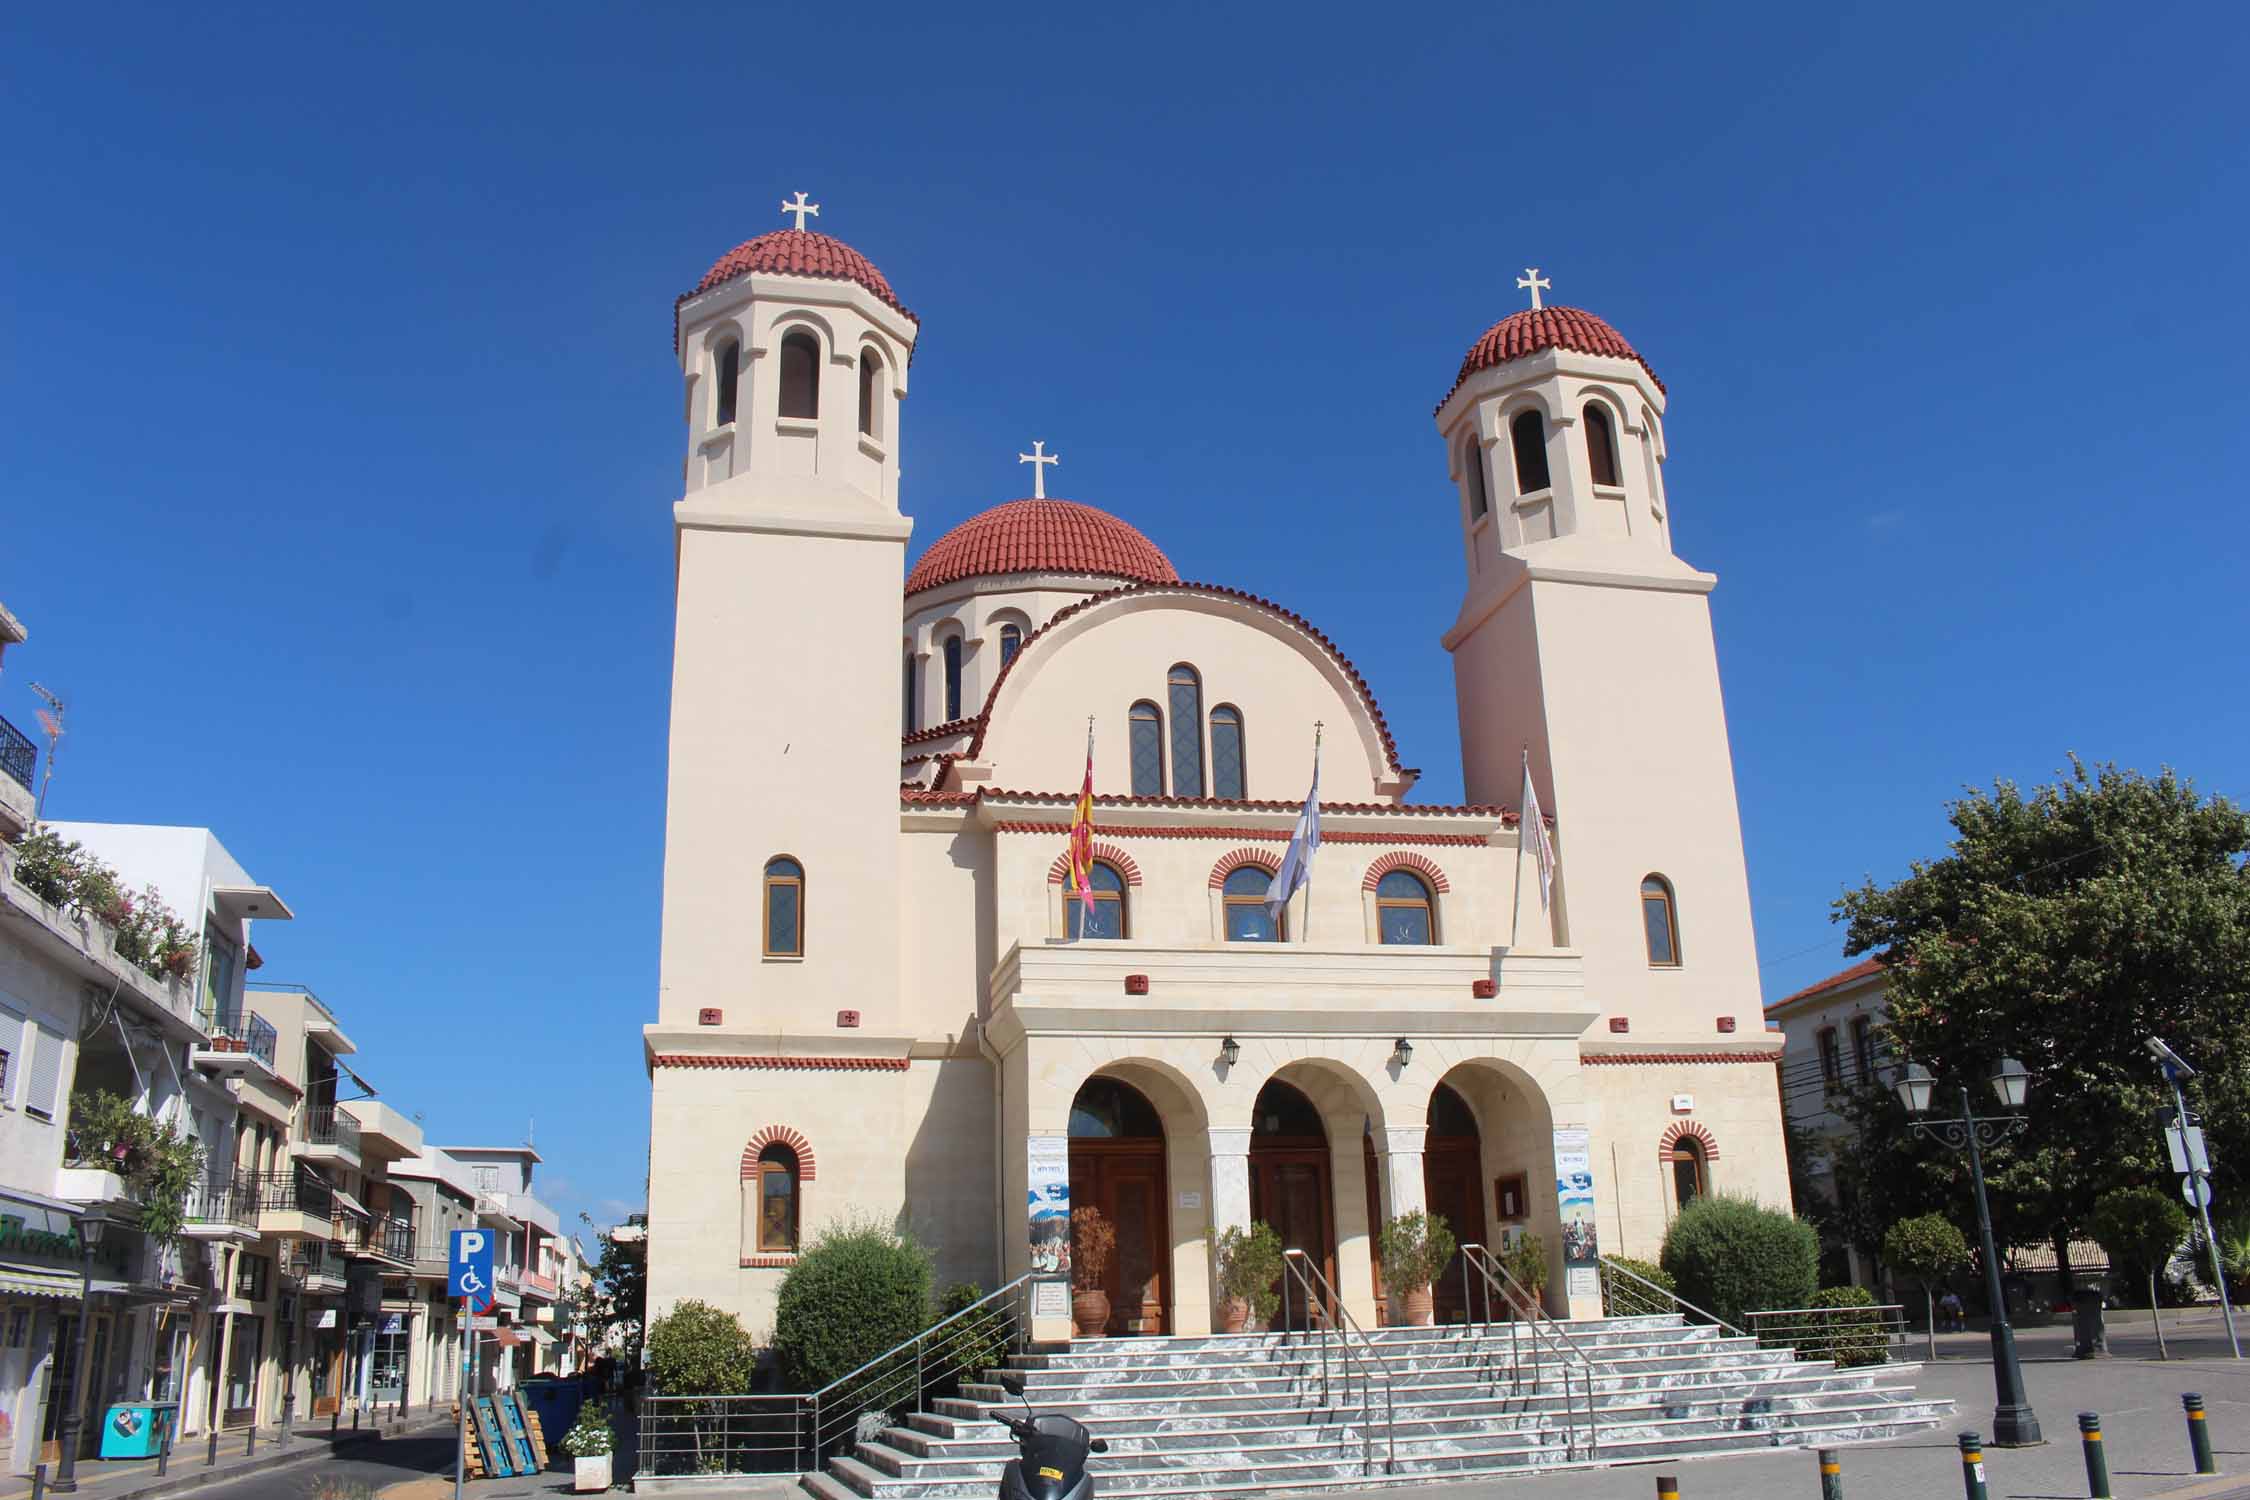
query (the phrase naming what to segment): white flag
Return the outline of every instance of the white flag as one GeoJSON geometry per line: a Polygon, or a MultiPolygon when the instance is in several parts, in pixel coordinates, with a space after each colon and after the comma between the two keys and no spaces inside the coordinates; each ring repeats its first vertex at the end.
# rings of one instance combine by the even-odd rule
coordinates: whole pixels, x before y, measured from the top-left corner
{"type": "Polygon", "coordinates": [[[1538,866],[1542,911],[1549,909],[1555,862],[1555,853],[1547,831],[1528,763],[1528,749],[1524,757],[1523,789],[1521,803],[1520,839],[1529,842],[1535,853],[1538,866]]]}
{"type": "Polygon", "coordinates": [[[1275,922],[1279,924],[1288,901],[1298,888],[1309,882],[1311,860],[1320,843],[1318,795],[1319,767],[1317,749],[1311,786],[1282,863],[1269,885],[1265,902],[1275,922]]]}

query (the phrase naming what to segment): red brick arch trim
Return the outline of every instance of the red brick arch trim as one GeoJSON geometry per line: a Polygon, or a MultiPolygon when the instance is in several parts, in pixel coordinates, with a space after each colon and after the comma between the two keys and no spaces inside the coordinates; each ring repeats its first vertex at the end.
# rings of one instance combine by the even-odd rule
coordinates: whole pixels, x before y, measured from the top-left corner
{"type": "MultiPolygon", "coordinates": [[[[1141,887],[1142,877],[1136,862],[1126,852],[1114,845],[1096,842],[1092,847],[1093,860],[1109,864],[1116,868],[1129,887],[1141,887]]],[[[1063,884],[1067,876],[1069,858],[1067,850],[1057,857],[1049,869],[1047,879],[1049,884],[1063,884]]]]}
{"type": "Polygon", "coordinates": [[[1669,1163],[1672,1151],[1682,1139],[1692,1139],[1700,1145],[1706,1162],[1718,1160],[1720,1154],[1717,1141],[1710,1131],[1699,1123],[1684,1121],[1672,1123],[1660,1140],[1659,1154],[1661,1163],[1669,1163]]]}
{"type": "Polygon", "coordinates": [[[1370,864],[1363,881],[1363,892],[1375,892],[1383,876],[1398,870],[1405,870],[1420,876],[1439,894],[1449,893],[1449,882],[1443,870],[1433,861],[1424,855],[1408,852],[1394,852],[1380,857],[1370,864]]]}
{"type": "Polygon", "coordinates": [[[1253,848],[1239,848],[1222,857],[1213,867],[1208,882],[1210,890],[1220,890],[1229,874],[1239,868],[1248,865],[1255,866],[1270,874],[1279,873],[1280,859],[1273,851],[1253,848]]]}
{"type": "Polygon", "coordinates": [[[812,1182],[817,1174],[813,1149],[803,1134],[787,1126],[769,1125],[750,1138],[741,1159],[741,1178],[746,1181],[756,1178],[760,1154],[769,1145],[780,1144],[791,1150],[797,1158],[800,1184],[812,1182]]]}

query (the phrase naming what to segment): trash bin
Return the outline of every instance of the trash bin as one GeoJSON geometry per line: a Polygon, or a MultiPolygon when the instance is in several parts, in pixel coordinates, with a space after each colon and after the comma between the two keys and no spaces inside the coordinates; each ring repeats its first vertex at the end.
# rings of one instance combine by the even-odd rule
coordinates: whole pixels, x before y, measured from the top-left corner
{"type": "Polygon", "coordinates": [[[545,1443],[551,1455],[559,1455],[561,1439],[575,1423],[583,1400],[583,1388],[577,1380],[536,1377],[523,1382],[517,1393],[527,1408],[538,1415],[545,1443]]]}
{"type": "Polygon", "coordinates": [[[2107,1357],[2106,1322],[2103,1289],[2098,1285],[2081,1287],[2073,1296],[2072,1307],[2075,1359],[2091,1359],[2107,1357]]]}
{"type": "Polygon", "coordinates": [[[127,1459],[152,1458],[160,1453],[176,1419],[177,1405],[170,1403],[139,1402],[114,1404],[108,1410],[102,1426],[102,1438],[98,1456],[102,1459],[127,1459]]]}

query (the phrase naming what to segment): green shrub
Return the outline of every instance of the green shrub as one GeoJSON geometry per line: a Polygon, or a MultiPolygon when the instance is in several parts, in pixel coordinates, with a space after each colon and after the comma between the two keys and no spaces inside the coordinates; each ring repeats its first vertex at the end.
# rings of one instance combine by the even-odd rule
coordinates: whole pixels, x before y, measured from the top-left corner
{"type": "Polygon", "coordinates": [[[1938,1214],[1929,1214],[1894,1222],[1885,1233],[1881,1245],[1882,1259],[1894,1270],[1916,1278],[1925,1296],[1925,1327],[1931,1336],[1930,1354],[1935,1359],[1935,1294],[1939,1282],[1969,1261],[1970,1253],[1965,1237],[1951,1221],[1938,1214]]]}
{"type": "Polygon", "coordinates": [[[1412,1292],[1428,1289],[1450,1261],[1457,1247],[1450,1225],[1442,1216],[1418,1210],[1386,1221],[1380,1231],[1380,1250],[1384,1285],[1394,1307],[1412,1292]]]}
{"type": "Polygon", "coordinates": [[[928,1252],[910,1238],[871,1222],[838,1224],[822,1231],[791,1265],[779,1288],[773,1344],[787,1389],[802,1392],[815,1391],[925,1330],[931,1305],[931,1264],[928,1252]]]}
{"type": "Polygon", "coordinates": [[[2136,1291],[2145,1298],[2148,1279],[2165,1271],[2179,1246],[2189,1237],[2192,1223],[2186,1211],[2173,1196],[2153,1188],[2120,1189],[2103,1195],[2094,1205],[2090,1229],[2119,1274],[2114,1280],[2131,1280],[2136,1291]]]}
{"type": "Polygon", "coordinates": [[[676,1396],[745,1394],[750,1391],[756,1365],[756,1345],[734,1314],[698,1300],[683,1300],[649,1327],[644,1347],[648,1375],[663,1395],[676,1396]]]}
{"type": "MultiPolygon", "coordinates": [[[[1670,1302],[1627,1278],[1603,1275],[1602,1282],[1604,1316],[1616,1317],[1664,1314],[1674,1310],[1670,1302]]],[[[1658,1264],[1621,1256],[1605,1257],[1610,1265],[1640,1278],[1667,1293],[1676,1293],[1677,1287],[1673,1277],[1658,1264]]]]}
{"type": "Polygon", "coordinates": [[[1749,1310],[1805,1307],[1817,1288],[1819,1245],[1816,1230],[1790,1214],[1744,1198],[1716,1195],[1700,1198],[1681,1211],[1665,1238],[1659,1262],[1672,1279],[1679,1297],[1738,1327],[1749,1310]]]}
{"type": "Polygon", "coordinates": [[[1524,1232],[1497,1257],[1500,1263],[1532,1299],[1539,1299],[1548,1281],[1549,1265],[1547,1250],[1542,1240],[1535,1234],[1524,1232]]]}
{"type": "Polygon", "coordinates": [[[1818,1290],[1807,1305],[1816,1309],[1868,1309],[1863,1316],[1835,1312],[1824,1318],[1805,1320],[1819,1331],[1807,1337],[1791,1336],[1801,1358],[1832,1360],[1839,1369],[1888,1362],[1888,1337],[1871,1292],[1860,1286],[1842,1286],[1818,1290]]]}
{"type": "Polygon", "coordinates": [[[1277,1284],[1283,1268],[1284,1247],[1276,1231],[1262,1222],[1254,1222],[1246,1229],[1233,1225],[1221,1233],[1217,1246],[1221,1291],[1226,1298],[1242,1300],[1250,1308],[1249,1327],[1264,1329],[1278,1310],[1280,1298],[1277,1284]]]}
{"type": "MultiPolygon", "coordinates": [[[[997,1304],[952,1324],[932,1342],[937,1346],[932,1352],[940,1364],[950,1364],[966,1375],[978,1376],[1001,1366],[1006,1357],[1007,1315],[1002,1307],[997,1304]]],[[[977,1283],[965,1282],[949,1285],[940,1299],[936,1321],[940,1323],[975,1306],[985,1295],[977,1283]]]]}

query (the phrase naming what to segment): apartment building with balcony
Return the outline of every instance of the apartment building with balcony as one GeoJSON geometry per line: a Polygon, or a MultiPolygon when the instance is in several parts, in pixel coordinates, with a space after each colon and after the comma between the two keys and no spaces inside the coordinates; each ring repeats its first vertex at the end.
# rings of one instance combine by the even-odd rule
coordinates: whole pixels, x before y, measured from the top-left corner
{"type": "Polygon", "coordinates": [[[532,1193],[534,1171],[543,1158],[531,1145],[514,1146],[449,1146],[441,1149],[468,1170],[479,1195],[487,1204],[483,1220],[500,1234],[495,1261],[497,1302],[505,1336],[498,1345],[504,1359],[495,1362],[495,1373],[503,1384],[563,1368],[568,1349],[559,1332],[568,1326],[562,1307],[566,1297],[565,1262],[558,1243],[564,1238],[559,1213],[532,1193]]]}

